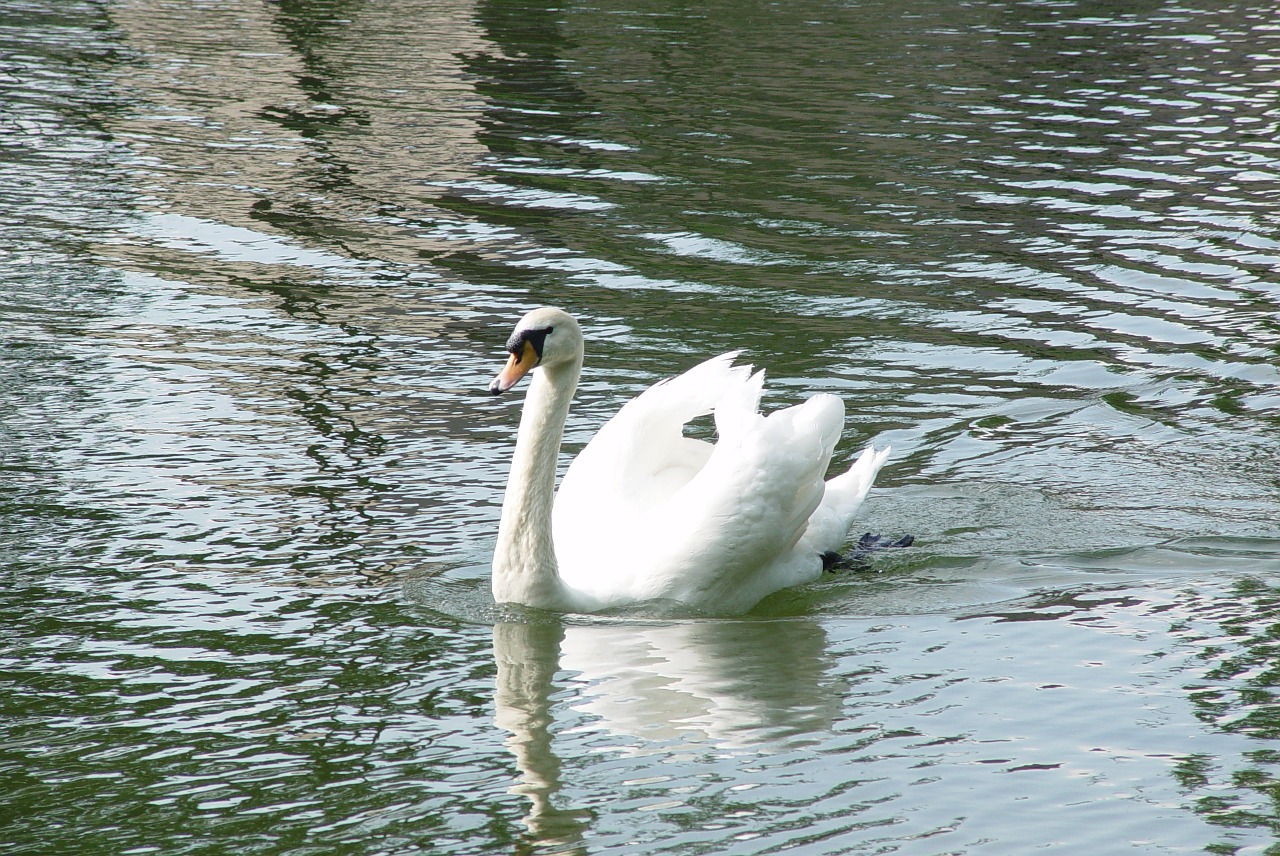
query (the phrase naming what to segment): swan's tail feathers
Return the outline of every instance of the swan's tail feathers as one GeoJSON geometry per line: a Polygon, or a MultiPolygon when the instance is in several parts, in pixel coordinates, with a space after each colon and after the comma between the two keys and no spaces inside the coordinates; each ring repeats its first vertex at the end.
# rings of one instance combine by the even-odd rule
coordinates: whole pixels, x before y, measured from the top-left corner
{"type": "Polygon", "coordinates": [[[863,534],[859,540],[847,554],[841,554],[831,550],[821,554],[824,571],[834,572],[865,567],[867,559],[874,553],[885,550],[905,548],[911,546],[915,539],[913,535],[907,535],[895,540],[881,535],[874,535],[868,532],[863,534]]]}
{"type": "Polygon", "coordinates": [[[857,459],[847,472],[828,481],[826,489],[827,500],[837,511],[849,507],[850,523],[852,523],[852,514],[869,491],[878,473],[887,461],[892,449],[888,446],[879,451],[873,446],[868,446],[857,459]]]}
{"type": "Polygon", "coordinates": [[[820,552],[835,551],[843,544],[853,523],[854,516],[871,487],[877,474],[887,461],[891,451],[891,446],[878,450],[869,445],[863,452],[848,471],[826,482],[825,489],[821,504],[810,519],[808,538],[820,552]]]}

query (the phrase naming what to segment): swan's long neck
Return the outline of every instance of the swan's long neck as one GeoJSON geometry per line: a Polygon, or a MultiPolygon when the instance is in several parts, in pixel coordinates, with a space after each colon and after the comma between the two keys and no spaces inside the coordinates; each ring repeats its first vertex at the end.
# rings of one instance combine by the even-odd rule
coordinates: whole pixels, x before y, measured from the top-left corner
{"type": "Polygon", "coordinates": [[[499,603],[514,602],[542,608],[562,610],[568,608],[567,597],[558,572],[552,533],[552,515],[558,457],[567,413],[579,379],[581,361],[552,371],[542,367],[533,372],[522,413],[514,455],[503,504],[493,563],[493,594],[499,603]]]}

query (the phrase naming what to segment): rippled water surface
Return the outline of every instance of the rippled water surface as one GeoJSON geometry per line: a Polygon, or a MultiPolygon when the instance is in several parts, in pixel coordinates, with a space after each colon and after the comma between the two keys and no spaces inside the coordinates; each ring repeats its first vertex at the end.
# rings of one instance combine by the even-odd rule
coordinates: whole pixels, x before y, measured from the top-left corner
{"type": "Polygon", "coordinates": [[[1267,2],[648,2],[0,0],[0,781],[0,849],[7,853],[1025,853],[1265,853],[1280,849],[1280,522],[1280,13],[1267,2]],[[566,460],[629,395],[706,357],[737,348],[769,371],[772,407],[827,389],[843,396],[850,415],[839,463],[871,441],[895,447],[859,527],[918,541],[859,570],[772,597],[742,620],[669,616],[562,617],[493,605],[487,568],[520,399],[483,395],[515,318],[544,302],[574,311],[589,333],[587,369],[567,431],[566,460]]]}

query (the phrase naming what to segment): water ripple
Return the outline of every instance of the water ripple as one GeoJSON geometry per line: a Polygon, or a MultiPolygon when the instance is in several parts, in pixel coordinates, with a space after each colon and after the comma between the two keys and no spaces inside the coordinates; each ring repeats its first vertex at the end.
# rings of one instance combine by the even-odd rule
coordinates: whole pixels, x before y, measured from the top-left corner
{"type": "Polygon", "coordinates": [[[1280,29],[1269,5],[1092,9],[1079,3],[784,5],[705,4],[696,10],[416,1],[364,5],[0,0],[0,277],[0,392],[0,530],[4,771],[13,852],[46,853],[52,829],[86,852],[453,852],[974,850],[1102,852],[1122,841],[1154,852],[1267,846],[1276,827],[1269,629],[1274,619],[1280,355],[1277,115],[1280,29]],[[484,395],[512,320],[535,303],[566,304],[590,332],[588,367],[565,437],[571,454],[628,395],[711,354],[740,348],[770,372],[769,408],[824,389],[842,394],[851,419],[839,462],[872,440],[896,448],[861,521],[868,529],[916,534],[918,546],[768,602],[742,622],[634,616],[558,618],[491,602],[486,570],[519,401],[484,395]]]}

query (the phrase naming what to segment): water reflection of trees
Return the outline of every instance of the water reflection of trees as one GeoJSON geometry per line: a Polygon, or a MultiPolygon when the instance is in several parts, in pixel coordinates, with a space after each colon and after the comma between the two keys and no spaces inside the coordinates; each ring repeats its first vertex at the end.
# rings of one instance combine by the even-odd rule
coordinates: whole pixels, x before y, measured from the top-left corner
{"type": "MultiPolygon", "coordinates": [[[[1264,829],[1280,835],[1280,746],[1272,742],[1280,737],[1280,710],[1276,689],[1280,681],[1280,585],[1248,577],[1232,583],[1229,597],[1194,594],[1186,617],[1174,624],[1173,632],[1199,648],[1194,658],[1204,670],[1199,678],[1185,685],[1197,718],[1210,727],[1257,740],[1256,747],[1231,758],[1198,753],[1180,759],[1173,774],[1192,799],[1193,809],[1215,825],[1235,829],[1264,829]]],[[[1236,852],[1235,846],[1225,843],[1216,852],[1236,852]]]]}

